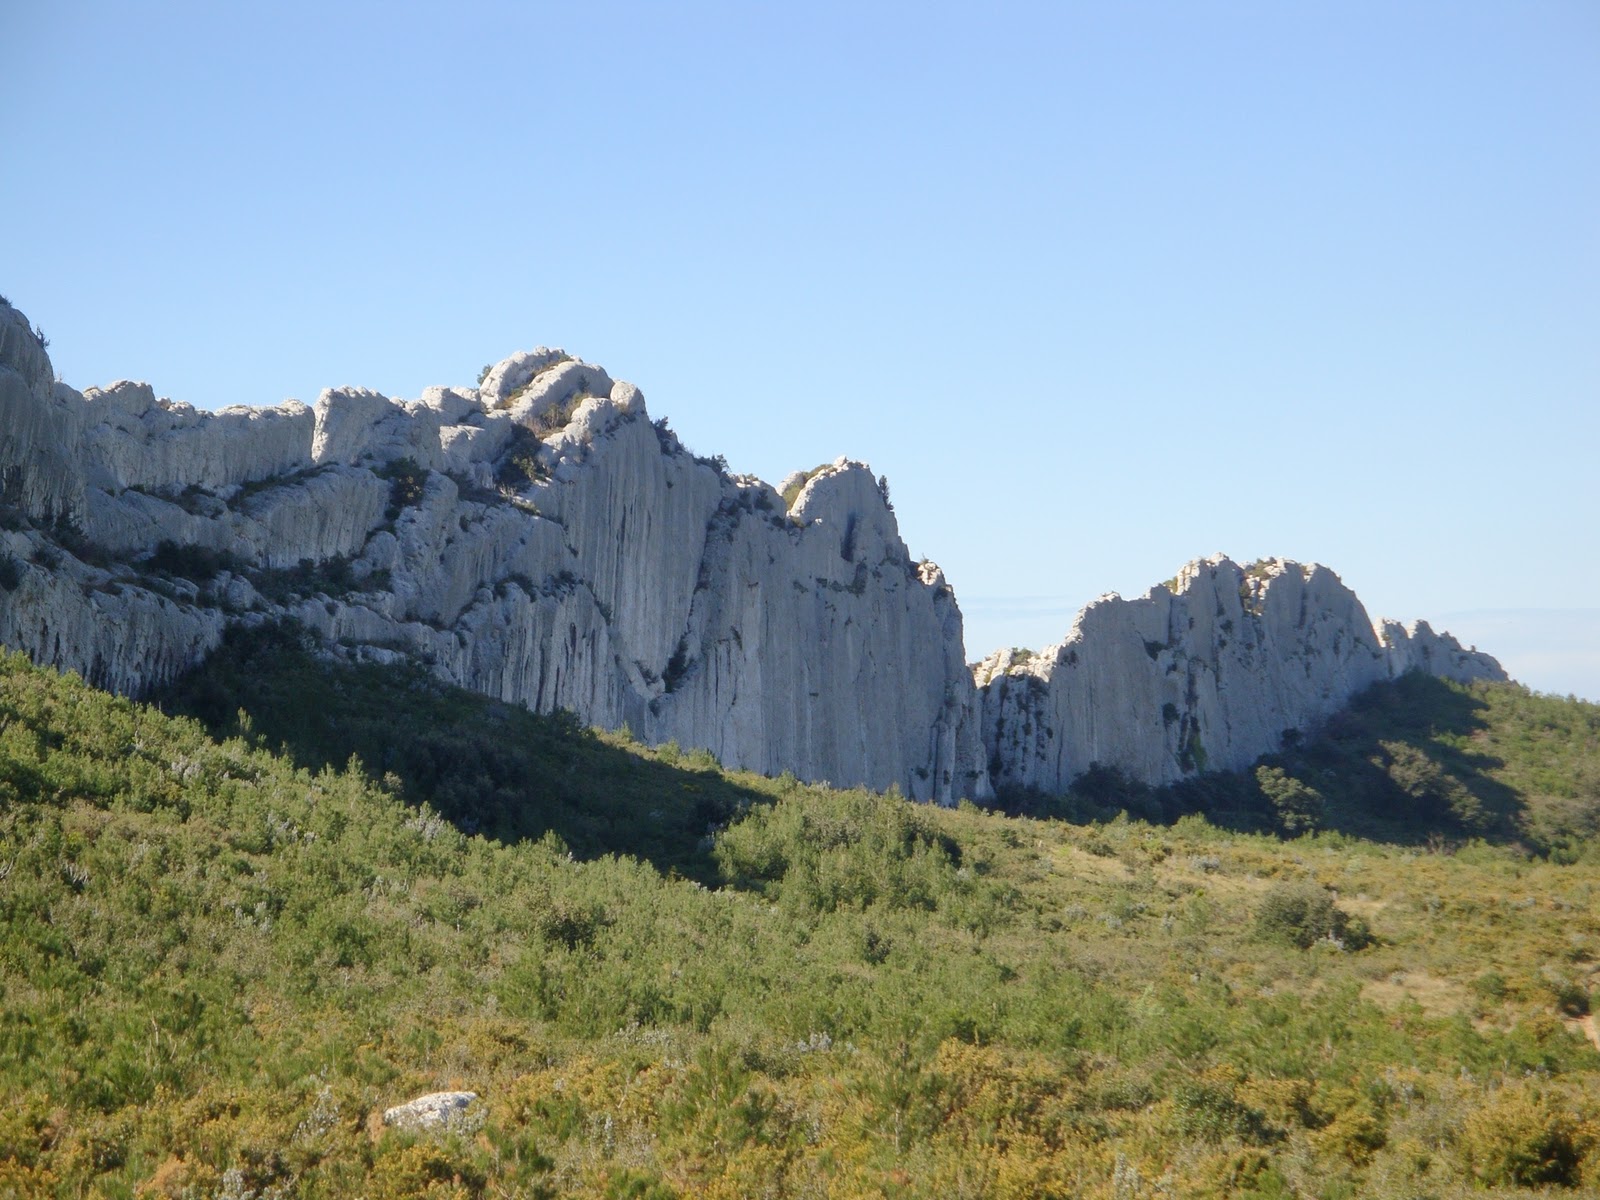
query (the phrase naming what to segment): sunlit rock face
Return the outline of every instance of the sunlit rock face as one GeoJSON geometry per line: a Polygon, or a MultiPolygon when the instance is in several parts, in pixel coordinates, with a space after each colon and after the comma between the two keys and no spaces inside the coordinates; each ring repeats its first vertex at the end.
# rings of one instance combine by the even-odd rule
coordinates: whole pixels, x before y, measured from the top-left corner
{"type": "Polygon", "coordinates": [[[1379,624],[1379,636],[1387,652],[1391,677],[1413,671],[1463,682],[1478,680],[1503,680],[1508,677],[1496,659],[1473,648],[1466,649],[1449,633],[1436,633],[1426,621],[1418,620],[1404,626],[1398,621],[1384,619],[1379,624]]]}
{"type": "Polygon", "coordinates": [[[353,387],[324,391],[314,404],[201,411],[126,381],[80,393],[57,381],[44,345],[22,313],[0,302],[0,642],[122,693],[141,694],[204,658],[230,626],[292,618],[321,636],[328,653],[356,660],[419,660],[444,680],[539,711],[572,709],[583,721],[711,751],[728,765],[945,801],[992,796],[991,782],[1059,791],[1096,762],[1156,784],[1208,769],[1241,767],[1337,710],[1366,685],[1412,669],[1456,679],[1505,677],[1496,662],[1423,625],[1374,627],[1359,602],[1328,569],[1274,560],[1244,567],[1220,557],[1196,563],[1138,600],[1105,597],[1081,611],[1065,641],[1036,655],[1004,650],[970,669],[963,661],[961,613],[939,568],[907,553],[884,487],[863,464],[841,459],[772,486],[691,454],[647,410],[640,390],[556,349],[523,351],[493,366],[475,388],[432,388],[412,402],[353,387]]]}
{"type": "Polygon", "coordinates": [[[477,388],[435,388],[407,403],[362,389],[326,390],[314,404],[206,412],[158,398],[148,385],[124,382],[80,394],[55,382],[47,353],[20,312],[0,305],[0,462],[10,527],[0,537],[0,641],[115,690],[137,695],[196,662],[218,643],[227,625],[293,617],[322,636],[330,652],[357,659],[418,658],[445,680],[541,711],[568,707],[586,721],[713,751],[725,764],[944,801],[990,795],[971,675],[963,660],[960,614],[938,568],[910,560],[882,489],[863,465],[840,460],[799,481],[791,497],[690,454],[662,423],[652,423],[639,390],[561,352],[540,348],[497,363],[477,388]]]}
{"type": "Polygon", "coordinates": [[[1356,596],[1326,567],[1270,559],[1245,567],[1221,556],[1189,564],[1174,580],[1132,600],[1106,595],[1081,611],[1064,641],[1037,654],[1008,650],[990,656],[975,668],[993,783],[1060,792],[1092,765],[1115,767],[1142,781],[1164,784],[1204,770],[1237,770],[1282,747],[1286,732],[1310,730],[1373,683],[1416,669],[1456,680],[1506,678],[1497,662],[1419,624],[1409,631],[1390,621],[1378,633],[1356,596]]]}

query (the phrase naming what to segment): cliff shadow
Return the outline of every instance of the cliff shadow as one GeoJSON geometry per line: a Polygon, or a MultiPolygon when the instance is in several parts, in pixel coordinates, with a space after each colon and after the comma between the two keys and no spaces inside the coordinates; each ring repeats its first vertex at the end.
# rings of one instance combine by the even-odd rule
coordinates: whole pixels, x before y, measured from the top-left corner
{"type": "Polygon", "coordinates": [[[1506,764],[1487,750],[1487,702],[1465,687],[1414,671],[1364,691],[1303,745],[1297,739],[1263,763],[1316,788],[1326,800],[1320,827],[1394,842],[1423,844],[1477,837],[1500,841],[1516,840],[1524,831],[1527,815],[1525,798],[1492,774],[1506,764]]]}
{"type": "Polygon", "coordinates": [[[1413,673],[1369,688],[1308,736],[1286,730],[1282,749],[1241,772],[1207,772],[1164,787],[1149,787],[1112,768],[1094,764],[1059,798],[1023,791],[1003,796],[1001,806],[1009,811],[1081,822],[1112,819],[1120,813],[1155,823],[1168,823],[1198,813],[1217,826],[1236,831],[1292,836],[1317,829],[1403,845],[1446,846],[1472,838],[1509,842],[1527,837],[1528,815],[1524,798],[1492,774],[1504,762],[1481,747],[1488,729],[1486,701],[1465,688],[1431,676],[1413,673]]]}
{"type": "Polygon", "coordinates": [[[315,654],[315,637],[288,623],[251,630],[235,627],[209,659],[152,697],[166,712],[196,718],[215,736],[241,736],[310,770],[356,766],[365,776],[412,804],[426,803],[462,831],[509,843],[556,834],[579,859],[618,854],[649,862],[662,872],[720,886],[709,835],[732,818],[774,797],[728,780],[704,751],[681,754],[674,763],[645,755],[588,730],[569,712],[543,715],[444,684],[416,666],[355,665],[328,661],[315,654]]]}

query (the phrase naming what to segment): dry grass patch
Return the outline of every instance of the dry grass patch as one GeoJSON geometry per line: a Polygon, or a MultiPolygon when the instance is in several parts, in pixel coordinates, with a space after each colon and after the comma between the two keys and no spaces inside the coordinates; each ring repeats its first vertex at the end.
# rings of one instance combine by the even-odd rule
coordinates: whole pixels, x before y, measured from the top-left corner
{"type": "Polygon", "coordinates": [[[1054,847],[1049,854],[1049,860],[1053,869],[1075,880],[1123,884],[1134,878],[1135,872],[1118,858],[1097,855],[1071,845],[1054,847]]]}
{"type": "Polygon", "coordinates": [[[1387,977],[1367,983],[1361,990],[1362,998],[1390,1012],[1413,1003],[1429,1018],[1444,1018],[1472,1009],[1472,994],[1461,983],[1434,975],[1423,969],[1404,971],[1396,971],[1387,977]]]}

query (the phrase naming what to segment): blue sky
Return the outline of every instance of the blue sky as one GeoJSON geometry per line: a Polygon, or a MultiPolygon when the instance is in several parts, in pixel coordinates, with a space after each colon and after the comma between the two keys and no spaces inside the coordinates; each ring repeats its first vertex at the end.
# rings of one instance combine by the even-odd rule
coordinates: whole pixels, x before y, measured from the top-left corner
{"type": "Polygon", "coordinates": [[[847,453],[887,474],[908,545],[943,564],[967,615],[968,654],[1059,640],[1077,607],[1106,590],[1136,595],[1195,556],[1285,556],[1332,565],[1378,615],[1428,619],[1497,654],[1530,686],[1600,697],[1600,6],[1593,3],[915,4],[122,4],[1,5],[0,289],[47,331],[61,376],[79,388],[131,376],[199,406],[273,403],[348,382],[413,397],[430,383],[470,382],[484,363],[533,344],[559,345],[636,383],[695,450],[770,479],[847,453]]]}

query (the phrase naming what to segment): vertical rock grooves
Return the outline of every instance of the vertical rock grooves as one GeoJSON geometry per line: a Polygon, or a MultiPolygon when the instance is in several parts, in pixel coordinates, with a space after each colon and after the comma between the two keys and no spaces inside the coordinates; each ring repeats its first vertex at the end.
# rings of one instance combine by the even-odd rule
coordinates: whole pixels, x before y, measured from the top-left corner
{"type": "Polygon", "coordinates": [[[326,390],[314,404],[207,412],[157,398],[149,385],[123,382],[81,393],[56,381],[45,349],[20,311],[0,305],[0,642],[117,691],[137,695],[204,657],[229,626],[292,618],[321,635],[329,652],[358,660],[419,659],[445,680],[541,711],[567,707],[589,722],[713,751],[726,765],[882,789],[940,802],[990,797],[993,779],[1057,790],[1096,761],[1157,781],[1207,767],[1239,766],[1276,745],[1284,729],[1317,721],[1370,682],[1411,668],[1459,677],[1501,674],[1497,665],[1423,626],[1374,628],[1357,600],[1324,568],[1207,560],[1139,600],[1103,599],[1082,612],[1065,642],[1035,658],[1002,651],[970,670],[964,661],[960,610],[939,568],[910,558],[881,485],[865,465],[841,459],[773,486],[689,454],[662,421],[651,422],[640,390],[562,352],[542,348],[503,360],[474,388],[433,388],[408,403],[362,389],[326,390]]]}
{"type": "Polygon", "coordinates": [[[1420,623],[1408,630],[1389,620],[1376,632],[1358,598],[1326,567],[1275,559],[1244,566],[1217,556],[1188,564],[1169,585],[1159,585],[1137,600],[1105,596],[1081,611],[1064,641],[1037,654],[1007,650],[992,654],[975,668],[982,704],[984,737],[994,783],[1060,791],[1092,764],[1117,767],[1137,779],[1163,784],[1206,769],[1236,770],[1281,747],[1286,732],[1311,729],[1373,683],[1416,669],[1458,680],[1505,677],[1497,662],[1420,623]]]}

